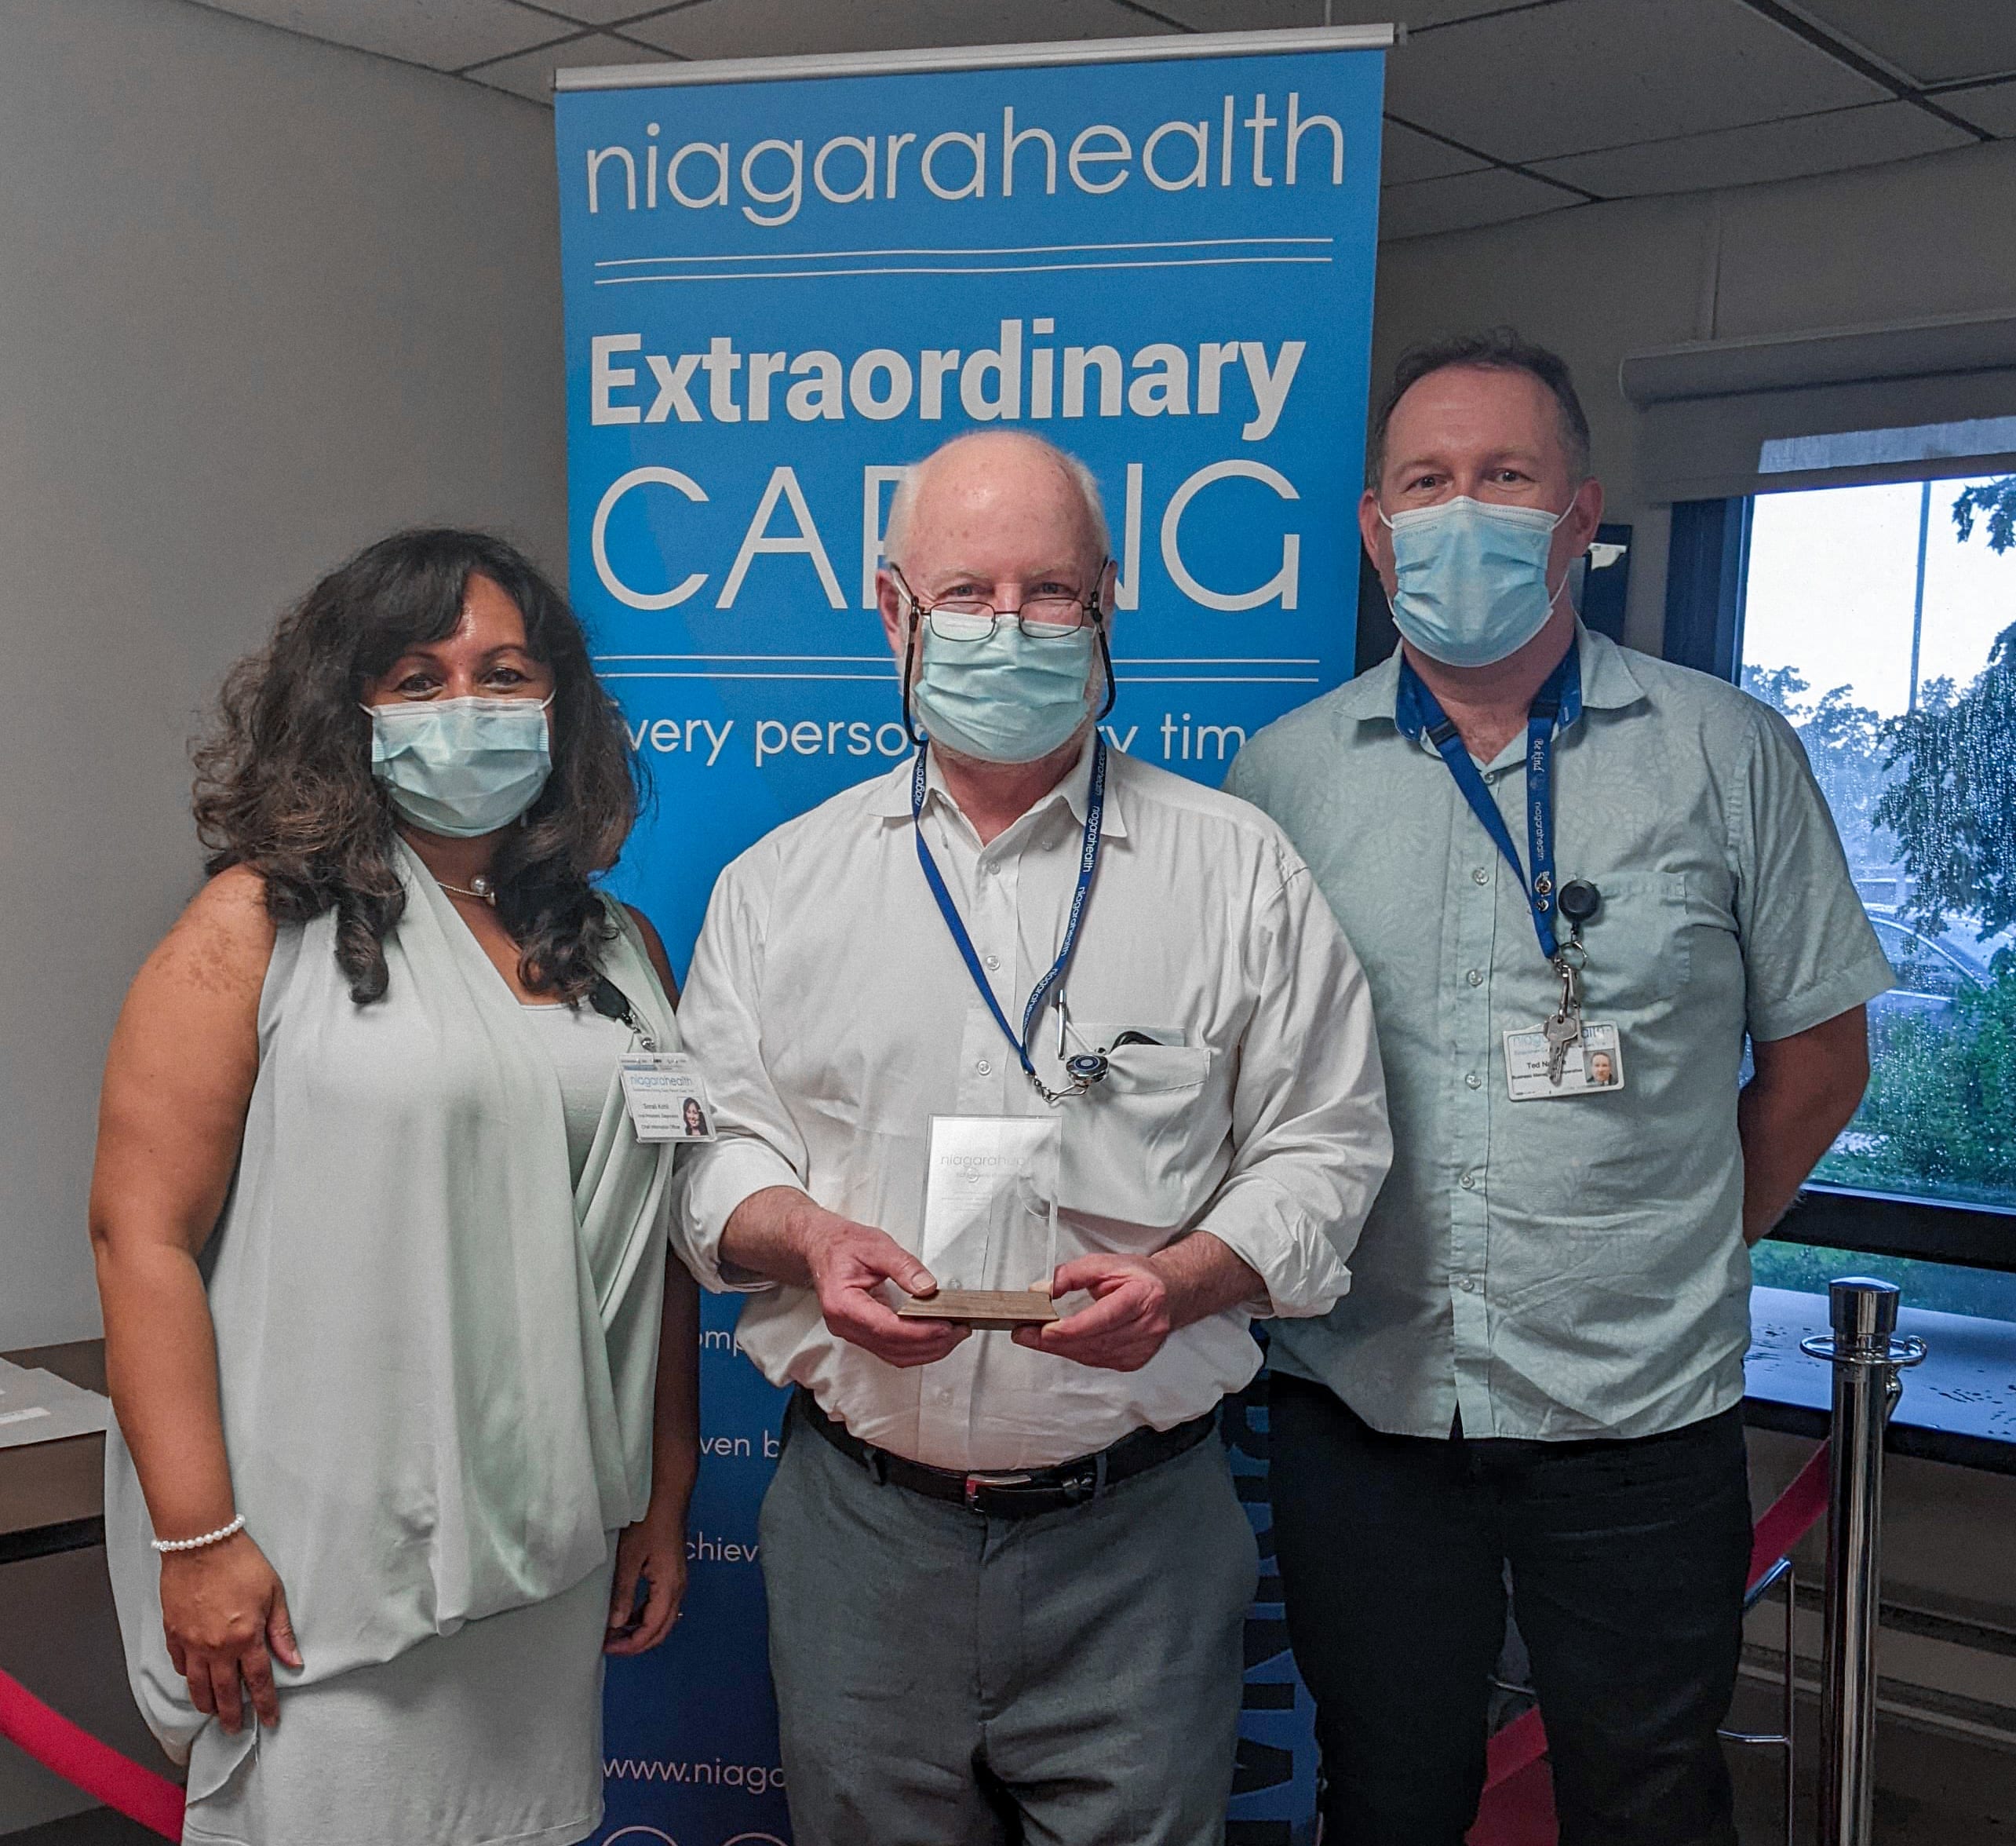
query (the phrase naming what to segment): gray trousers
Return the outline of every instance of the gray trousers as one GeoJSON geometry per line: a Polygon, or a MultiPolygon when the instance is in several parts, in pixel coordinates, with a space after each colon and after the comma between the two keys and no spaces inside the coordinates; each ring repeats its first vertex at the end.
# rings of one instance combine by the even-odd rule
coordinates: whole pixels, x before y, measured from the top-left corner
{"type": "Polygon", "coordinates": [[[1241,1625],[1258,1578],[1256,1545],[1219,1442],[1212,1439],[1077,1507],[1021,1521],[988,1518],[873,1479],[811,1430],[791,1429],[760,1524],[787,1793],[797,1846],[1223,1846],[1244,1674],[1241,1625]]]}

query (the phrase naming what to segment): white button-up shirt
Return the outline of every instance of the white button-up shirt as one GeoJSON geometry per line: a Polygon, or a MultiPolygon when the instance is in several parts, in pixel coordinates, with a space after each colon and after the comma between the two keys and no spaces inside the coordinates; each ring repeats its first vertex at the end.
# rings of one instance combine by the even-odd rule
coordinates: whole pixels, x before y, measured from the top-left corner
{"type": "MultiPolygon", "coordinates": [[[[1302,863],[1275,824],[1245,804],[1110,752],[1101,856],[1065,989],[1076,1050],[1106,1048],[1129,1029],[1159,1041],[1114,1049],[1106,1081],[1063,1104],[1059,1260],[1098,1250],[1149,1255],[1196,1229],[1214,1233],[1262,1277],[1266,1298],[1183,1328],[1138,1372],[1100,1370],[980,1333],[932,1365],[901,1370],[832,1334],[810,1290],[756,1285],[741,1315],[740,1344],[773,1384],[799,1383],[863,1441],[938,1467],[989,1469],[1047,1465],[1099,1450],[1140,1426],[1167,1428],[1207,1411],[1258,1369],[1250,1313],[1293,1318],[1325,1313],[1349,1286],[1346,1260],[1391,1157],[1380,1067],[1365,976],[1302,863]]],[[[750,1278],[720,1267],[723,1228],[745,1198],[781,1184],[917,1250],[933,1115],[1048,1115],[964,965],[917,863],[907,763],[780,827],[726,868],[713,896],[679,1012],[683,1038],[706,1073],[719,1138],[685,1158],[673,1228],[684,1257],[710,1289],[749,1288],[750,1278]]],[[[1089,750],[1060,785],[985,847],[932,772],[921,825],[1001,1009],[1019,1027],[1029,994],[1057,956],[1078,872],[1092,764],[1089,750]]],[[[1031,1050],[1046,1085],[1063,1088],[1055,1008],[1045,1008],[1031,1050]]]]}

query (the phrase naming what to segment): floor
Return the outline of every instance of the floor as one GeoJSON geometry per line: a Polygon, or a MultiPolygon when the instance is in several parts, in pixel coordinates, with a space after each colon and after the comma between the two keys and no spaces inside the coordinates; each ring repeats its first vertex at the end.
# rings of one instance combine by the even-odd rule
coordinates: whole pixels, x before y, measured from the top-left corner
{"type": "MultiPolygon", "coordinates": [[[[1874,1804],[1874,1846],[2016,1846],[2016,1752],[1997,1746],[1905,1727],[1879,1716],[1876,1745],[1879,1785],[1874,1804]]],[[[1749,1748],[1730,1750],[1742,1846],[1783,1846],[1782,1756],[1772,1749],[1749,1748]]],[[[1814,1776],[1818,1759],[1817,1716],[1810,1701],[1802,1699],[1797,1721],[1800,1791],[1793,1837],[1796,1846],[1807,1846],[1816,1839],[1814,1776]]],[[[1732,1722],[1758,1732],[1775,1728],[1774,1698],[1747,1682],[1739,1691],[1732,1722]]]]}
{"type": "MultiPolygon", "coordinates": [[[[1879,1741],[1879,1761],[1884,1760],[1882,1743],[1889,1742],[1892,1757],[1907,1752],[1917,1793],[1907,1794],[1891,1787],[1879,1789],[1876,1806],[1875,1846],[2016,1846],[2016,1755],[1919,1734],[1905,1739],[1894,1734],[1879,1741]]],[[[1743,1846],[1777,1846],[1783,1839],[1778,1760],[1772,1752],[1752,1750],[1732,1753],[1743,1846]]],[[[5,1846],[158,1846],[157,1835],[101,1808],[5,1837],[5,1846]]],[[[1802,1844],[1814,1841],[1814,1819],[1809,1788],[1800,1804],[1795,1840],[1802,1844]]]]}
{"type": "Polygon", "coordinates": [[[160,1846],[160,1836],[107,1809],[100,1808],[4,1836],[7,1846],[160,1846]]]}

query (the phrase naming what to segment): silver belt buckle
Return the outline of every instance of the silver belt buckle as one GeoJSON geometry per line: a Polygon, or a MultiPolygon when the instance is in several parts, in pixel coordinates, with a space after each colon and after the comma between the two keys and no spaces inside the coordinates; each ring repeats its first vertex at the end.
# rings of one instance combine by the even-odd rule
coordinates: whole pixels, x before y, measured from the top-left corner
{"type": "Polygon", "coordinates": [[[1033,1477],[1026,1472],[991,1474],[968,1473],[964,1482],[964,1503],[968,1510],[977,1510],[979,1494],[984,1490],[998,1487],[1004,1487],[1028,1484],[1033,1477]]]}

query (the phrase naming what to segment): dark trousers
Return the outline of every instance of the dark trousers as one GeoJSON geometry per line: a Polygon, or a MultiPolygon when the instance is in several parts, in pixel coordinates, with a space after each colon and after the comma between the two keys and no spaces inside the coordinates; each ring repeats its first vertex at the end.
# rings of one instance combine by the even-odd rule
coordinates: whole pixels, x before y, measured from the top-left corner
{"type": "Polygon", "coordinates": [[[1740,1407],[1667,1434],[1635,1439],[1548,1442],[1393,1436],[1375,1431],[1327,1389],[1277,1374],[1270,1383],[1273,1527],[1293,1651],[1317,1705],[1325,1846],[1460,1846],[1484,1786],[1489,1678],[1505,1635],[1506,1568],[1549,1740],[1562,1846],[1736,1846],[1729,1777],[1715,1735],[1734,1690],[1751,1533],[1740,1407]]]}

